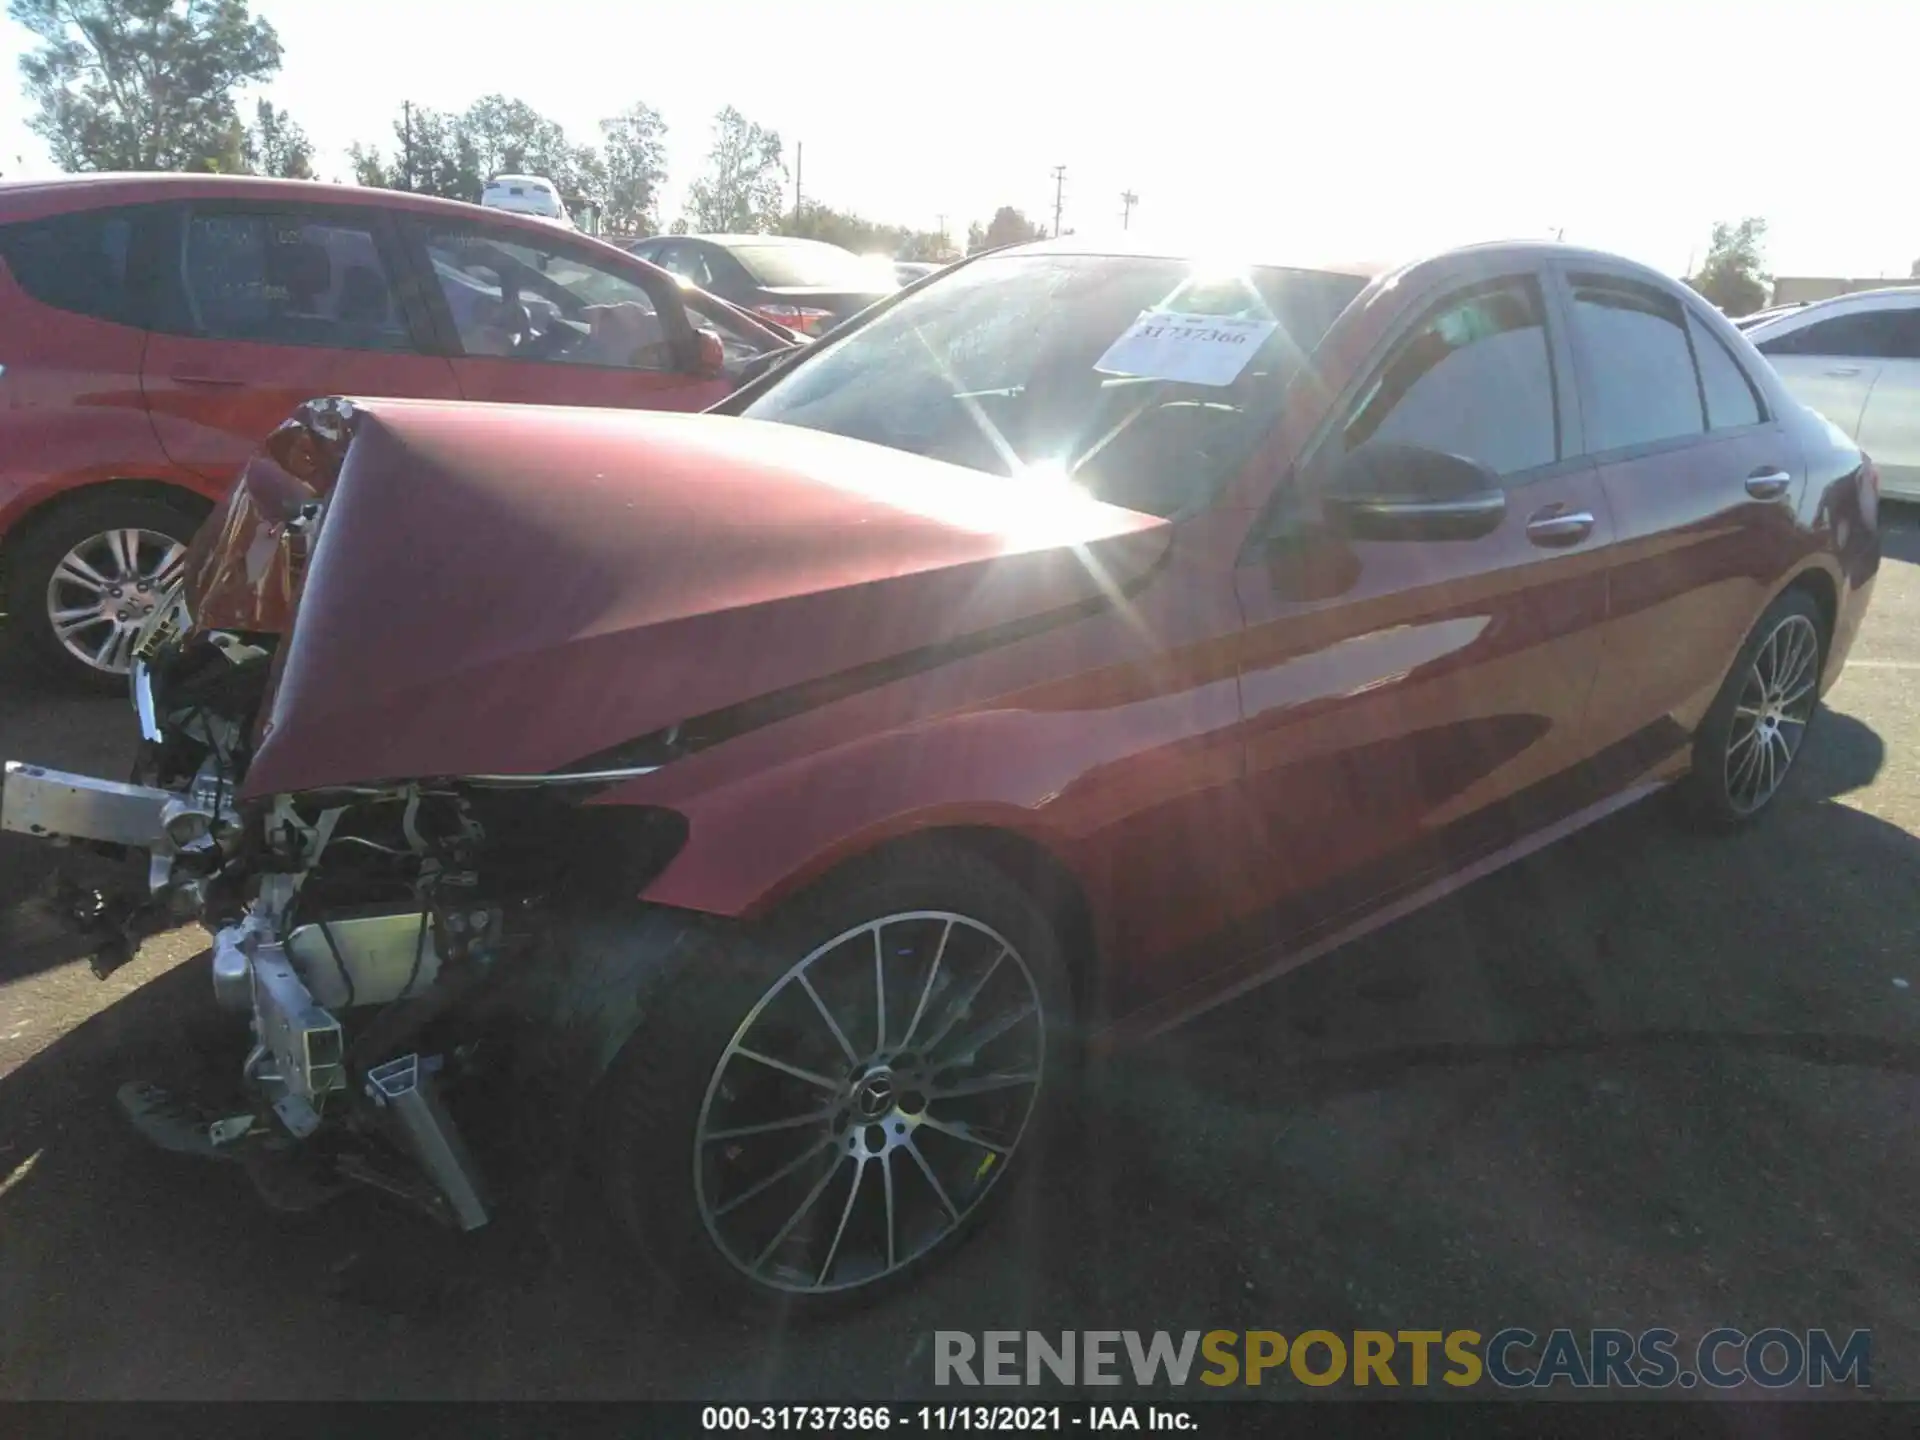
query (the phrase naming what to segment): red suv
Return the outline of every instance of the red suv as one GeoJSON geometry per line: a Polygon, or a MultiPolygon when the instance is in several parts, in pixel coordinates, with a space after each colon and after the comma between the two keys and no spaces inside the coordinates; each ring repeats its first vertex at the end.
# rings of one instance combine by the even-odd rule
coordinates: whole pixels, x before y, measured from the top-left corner
{"type": "Polygon", "coordinates": [[[180,564],[189,537],[259,443],[303,400],[331,393],[698,411],[728,394],[745,362],[793,340],[614,247],[541,221],[448,201],[362,188],[250,178],[146,174],[0,183],[0,556],[5,610],[26,644],[75,680],[117,686],[128,669],[134,632],[180,564]]]}

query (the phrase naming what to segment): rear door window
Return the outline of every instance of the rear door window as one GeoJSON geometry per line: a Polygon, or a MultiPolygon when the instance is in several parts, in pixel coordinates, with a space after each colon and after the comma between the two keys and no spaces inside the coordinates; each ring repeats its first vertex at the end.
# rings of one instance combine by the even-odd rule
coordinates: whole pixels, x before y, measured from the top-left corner
{"type": "Polygon", "coordinates": [[[414,351],[414,339],[397,297],[392,272],[377,235],[378,219],[345,212],[337,216],[287,211],[195,209],[186,218],[166,290],[168,301],[157,320],[158,327],[202,338],[286,345],[397,352],[414,351]]]}
{"type": "Polygon", "coordinates": [[[1689,312],[1688,324],[1705,400],[1709,427],[1716,431],[1738,428],[1759,423],[1764,417],[1757,393],[1743,368],[1720,339],[1699,317],[1689,312]]]}
{"type": "Polygon", "coordinates": [[[0,227],[0,251],[15,281],[32,299],[59,310],[132,326],[144,323],[131,277],[134,225],[132,211],[103,209],[0,227]]]}
{"type": "Polygon", "coordinates": [[[1539,287],[1531,277],[1514,277],[1465,291],[1443,300],[1395,347],[1364,390],[1339,436],[1344,454],[1371,443],[1411,446],[1457,455],[1480,462],[1504,478],[1556,462],[1560,457],[1554,377],[1539,287]]]}
{"type": "Polygon", "coordinates": [[[1651,286],[1607,275],[1571,274],[1573,336],[1583,361],[1583,408],[1589,450],[1599,453],[1704,434],[1706,426],[1700,381],[1696,373],[1683,307],[1678,299],[1651,286]]]}

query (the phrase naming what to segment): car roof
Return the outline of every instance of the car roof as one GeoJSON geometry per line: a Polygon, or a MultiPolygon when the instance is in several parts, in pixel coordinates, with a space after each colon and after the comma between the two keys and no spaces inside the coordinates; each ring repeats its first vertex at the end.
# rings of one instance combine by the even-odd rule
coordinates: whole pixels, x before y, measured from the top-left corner
{"type": "Polygon", "coordinates": [[[1527,239],[1478,242],[1437,251],[1369,259],[1288,246],[1283,241],[1262,239],[1229,243],[1181,237],[1158,238],[1137,232],[1112,232],[1095,237],[1070,235],[1008,247],[1002,254],[1114,256],[1179,260],[1221,259],[1262,268],[1290,269],[1342,275],[1369,280],[1418,265],[1442,265],[1457,261],[1495,262],[1529,266],[1551,259],[1574,264],[1585,262],[1638,271],[1669,286],[1680,283],[1644,265],[1617,255],[1554,241],[1527,239]]]}
{"type": "Polygon", "coordinates": [[[253,176],[104,172],[36,180],[0,180],[0,221],[26,219],[113,204],[135,204],[197,199],[249,199],[286,204],[360,204],[413,212],[469,218],[480,209],[492,220],[538,225],[536,218],[473,203],[374,187],[253,176]]]}
{"type": "Polygon", "coordinates": [[[1885,309],[1920,309],[1920,285],[1882,287],[1869,290],[1852,292],[1807,303],[1768,318],[1747,328],[1744,333],[1755,343],[1794,332],[1831,317],[1885,309]]]}
{"type": "Polygon", "coordinates": [[[725,247],[740,245],[769,246],[822,246],[839,250],[845,248],[829,242],[803,237],[761,233],[701,233],[681,236],[669,236],[657,238],[697,240],[710,242],[725,247]]]}

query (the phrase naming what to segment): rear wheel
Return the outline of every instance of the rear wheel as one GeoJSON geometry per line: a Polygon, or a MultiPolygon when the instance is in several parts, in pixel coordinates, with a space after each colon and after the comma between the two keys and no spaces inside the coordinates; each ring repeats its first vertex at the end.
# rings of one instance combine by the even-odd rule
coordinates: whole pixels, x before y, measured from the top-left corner
{"type": "Polygon", "coordinates": [[[1800,751],[1817,705],[1825,652],[1824,618],[1809,595],[1792,589],[1776,599],[1758,621],[1695,737],[1693,767],[1683,792],[1695,817],[1724,829],[1749,823],[1765,810],[1779,792],[1800,751]]]}
{"type": "Polygon", "coordinates": [[[104,493],[57,511],[24,531],[7,556],[7,611],[26,648],[54,675],[74,686],[109,693],[124,691],[138,629],[182,570],[188,542],[197,528],[202,511],[185,502],[178,504],[148,495],[104,493]]]}
{"type": "Polygon", "coordinates": [[[1011,1169],[1038,1146],[1037,1131],[1063,1068],[1065,1007],[1058,942],[1038,908],[1006,874],[969,851],[928,845],[872,864],[827,885],[765,934],[690,967],[615,1064],[604,1109],[607,1198],[626,1233],[681,1293],[814,1306],[864,1297],[919,1271],[980,1222],[1011,1169]]]}

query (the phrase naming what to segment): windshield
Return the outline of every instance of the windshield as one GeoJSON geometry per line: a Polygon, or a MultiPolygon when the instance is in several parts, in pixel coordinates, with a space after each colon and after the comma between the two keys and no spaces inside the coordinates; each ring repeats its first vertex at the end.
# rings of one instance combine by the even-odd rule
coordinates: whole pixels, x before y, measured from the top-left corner
{"type": "Polygon", "coordinates": [[[1203,271],[1184,261],[1089,256],[1015,255],[971,263],[798,364],[740,412],[749,417],[825,430],[997,475],[1033,472],[1070,478],[1103,500],[1167,516],[1204,502],[1271,425],[1288,381],[1364,283],[1359,277],[1270,268],[1224,273],[1203,271]],[[1211,317],[1217,325],[1155,325],[1160,317],[1211,317]],[[1212,354],[1227,351],[1228,374],[1212,354]]]}
{"type": "Polygon", "coordinates": [[[837,289],[857,291],[881,291],[890,288],[891,280],[885,263],[878,265],[837,246],[821,242],[797,241],[771,244],[741,244],[727,249],[748,271],[756,283],[764,287],[837,289]]]}

